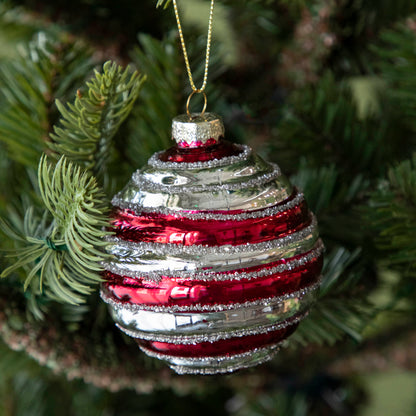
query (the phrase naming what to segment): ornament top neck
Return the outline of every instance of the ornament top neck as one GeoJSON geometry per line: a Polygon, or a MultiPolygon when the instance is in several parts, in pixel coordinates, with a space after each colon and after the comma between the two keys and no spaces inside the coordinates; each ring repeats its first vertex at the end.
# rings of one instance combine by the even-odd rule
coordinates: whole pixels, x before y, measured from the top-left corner
{"type": "Polygon", "coordinates": [[[191,115],[185,114],[180,115],[174,118],[172,122],[172,137],[176,142],[178,147],[185,148],[194,148],[211,146],[217,144],[220,138],[224,136],[224,126],[221,117],[213,113],[206,113],[202,116],[197,113],[192,113],[191,115]]]}

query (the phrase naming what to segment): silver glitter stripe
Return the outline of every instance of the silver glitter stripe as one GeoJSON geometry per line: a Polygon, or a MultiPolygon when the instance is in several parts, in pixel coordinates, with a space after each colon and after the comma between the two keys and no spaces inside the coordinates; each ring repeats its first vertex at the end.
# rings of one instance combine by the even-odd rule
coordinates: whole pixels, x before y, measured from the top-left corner
{"type": "Polygon", "coordinates": [[[316,283],[297,291],[288,293],[284,295],[260,299],[253,301],[248,301],[243,303],[223,304],[208,305],[206,304],[196,304],[183,306],[179,305],[167,306],[135,304],[124,303],[113,298],[100,289],[100,295],[103,301],[114,308],[125,308],[131,311],[136,311],[143,310],[168,313],[185,312],[215,312],[260,306],[268,306],[271,304],[275,304],[293,298],[305,296],[307,294],[318,289],[320,285],[320,279],[316,283]]]}
{"type": "Polygon", "coordinates": [[[201,193],[223,191],[232,191],[261,186],[278,178],[281,174],[280,168],[276,164],[271,164],[273,167],[273,171],[268,173],[263,174],[244,182],[234,183],[226,183],[215,185],[193,185],[189,186],[185,185],[173,185],[169,186],[163,185],[146,180],[140,172],[139,170],[132,174],[132,181],[143,191],[161,192],[167,194],[184,194],[201,193]]]}
{"type": "Polygon", "coordinates": [[[195,368],[183,366],[179,366],[171,365],[170,368],[180,375],[211,375],[231,373],[240,370],[263,364],[271,360],[278,351],[277,350],[270,353],[271,354],[266,355],[261,358],[244,363],[237,363],[233,365],[229,365],[223,368],[195,368]]]}
{"type": "Polygon", "coordinates": [[[313,259],[322,255],[324,251],[324,246],[320,238],[316,244],[313,250],[301,257],[293,260],[288,260],[284,263],[271,268],[266,268],[268,264],[265,264],[263,269],[251,272],[239,272],[238,269],[231,273],[218,273],[206,271],[196,271],[192,272],[186,271],[182,271],[162,270],[150,273],[139,273],[123,267],[122,263],[118,264],[103,264],[105,270],[123,276],[159,282],[163,276],[170,278],[181,278],[198,281],[227,281],[247,279],[254,279],[295,269],[308,263],[313,259]]]}
{"type": "MultiPolygon", "coordinates": [[[[190,273],[197,271],[208,271],[218,273],[223,272],[232,271],[246,267],[259,266],[280,260],[290,258],[296,255],[302,255],[314,248],[318,239],[318,229],[313,227],[313,231],[302,238],[294,234],[292,239],[284,241],[281,246],[278,245],[269,249],[262,245],[259,247],[252,245],[251,249],[241,252],[233,252],[221,251],[209,253],[201,253],[194,254],[180,253],[176,256],[169,253],[163,254],[152,251],[148,251],[130,246],[114,244],[109,244],[107,251],[117,257],[112,263],[140,274],[144,272],[148,273],[148,278],[154,278],[157,282],[160,276],[156,273],[162,270],[170,270],[170,275],[180,271],[186,271],[190,273]]],[[[226,248],[231,246],[222,246],[222,249],[226,248]]]]}
{"type": "Polygon", "coordinates": [[[304,228],[299,231],[284,237],[264,242],[251,244],[251,243],[242,244],[234,246],[230,245],[213,246],[199,245],[193,245],[187,246],[170,243],[158,243],[136,242],[126,241],[118,237],[107,237],[106,241],[111,243],[110,250],[118,248],[142,252],[150,252],[157,255],[195,255],[199,256],[212,255],[223,255],[227,256],[235,254],[259,251],[265,251],[286,246],[288,244],[292,244],[306,238],[307,236],[316,232],[317,224],[316,218],[312,215],[312,220],[310,225],[304,228]]]}
{"type": "Polygon", "coordinates": [[[178,194],[169,194],[149,192],[142,191],[131,182],[117,196],[128,201],[149,208],[165,208],[190,211],[194,210],[203,211],[219,211],[246,210],[251,211],[274,206],[278,203],[286,200],[293,192],[291,185],[287,183],[286,178],[282,176],[277,180],[273,181],[261,187],[249,188],[234,192],[223,190],[216,192],[204,192],[193,194],[186,193],[178,194]]]}
{"type": "Polygon", "coordinates": [[[191,357],[185,357],[169,355],[161,353],[156,352],[143,346],[139,346],[142,351],[146,353],[150,357],[155,358],[163,360],[167,360],[174,365],[183,365],[182,362],[186,361],[186,365],[198,364],[203,365],[208,365],[213,366],[217,365],[223,361],[228,361],[238,359],[243,359],[249,357],[255,353],[268,353],[275,350],[278,350],[282,342],[275,344],[266,347],[254,348],[246,352],[240,353],[232,354],[232,352],[226,355],[213,356],[191,357]]]}
{"type": "Polygon", "coordinates": [[[255,348],[247,352],[236,354],[228,354],[223,356],[205,357],[193,358],[195,357],[179,357],[161,354],[144,347],[139,346],[142,351],[150,357],[162,360],[167,361],[172,369],[179,374],[194,374],[207,375],[229,373],[240,369],[247,368],[258,365],[270,360],[279,350],[279,348],[282,343],[278,343],[264,348],[255,348]]]}
{"type": "Polygon", "coordinates": [[[309,312],[304,312],[279,323],[270,325],[265,325],[252,328],[243,329],[232,331],[219,332],[212,334],[184,335],[170,335],[151,334],[144,332],[127,330],[117,323],[116,326],[130,337],[150,341],[167,343],[184,345],[188,345],[207,342],[214,343],[218,341],[233,338],[238,338],[264,334],[284,329],[288,327],[296,324],[307,316],[309,312]]]}
{"type": "Polygon", "coordinates": [[[302,193],[298,193],[293,199],[283,204],[281,204],[253,212],[250,211],[237,214],[232,214],[208,212],[194,212],[179,211],[167,208],[145,208],[138,204],[128,202],[116,196],[112,201],[112,205],[122,209],[128,209],[133,211],[139,215],[143,213],[150,213],[173,216],[177,218],[183,218],[195,220],[207,220],[230,221],[241,221],[249,219],[254,219],[272,216],[294,208],[304,201],[304,196],[302,193]]]}
{"type": "Polygon", "coordinates": [[[209,161],[201,162],[193,162],[189,163],[185,162],[181,163],[175,162],[164,162],[159,159],[159,156],[163,153],[163,151],[155,153],[148,161],[148,164],[153,167],[159,169],[172,169],[177,170],[200,169],[208,169],[231,165],[236,163],[245,161],[252,153],[252,149],[248,146],[244,145],[237,146],[243,151],[239,155],[224,157],[220,159],[214,159],[209,161]]]}
{"type": "Polygon", "coordinates": [[[142,333],[155,334],[162,336],[188,336],[202,333],[206,335],[224,331],[256,327],[262,325],[269,325],[280,322],[306,310],[311,306],[317,296],[315,290],[301,297],[297,297],[273,304],[229,310],[217,312],[171,312],[167,313],[142,310],[133,312],[127,309],[115,308],[110,308],[113,320],[125,330],[142,333]]]}

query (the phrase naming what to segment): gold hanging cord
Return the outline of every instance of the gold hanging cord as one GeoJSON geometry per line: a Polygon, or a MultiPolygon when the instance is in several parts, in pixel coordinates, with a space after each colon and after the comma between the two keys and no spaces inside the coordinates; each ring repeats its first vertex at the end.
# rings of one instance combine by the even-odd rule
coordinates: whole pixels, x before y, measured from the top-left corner
{"type": "Polygon", "coordinates": [[[203,94],[204,100],[204,106],[201,112],[200,116],[202,116],[205,112],[207,104],[207,99],[206,95],[204,91],[207,83],[210,52],[211,41],[212,35],[212,27],[214,4],[214,0],[211,0],[210,12],[209,17],[207,39],[205,66],[203,81],[202,87],[198,88],[196,87],[193,79],[183,34],[177,6],[177,1],[173,0],[174,11],[176,19],[183,53],[187,72],[192,92],[187,99],[186,108],[187,113],[191,118],[191,114],[189,109],[190,101],[193,95],[199,93],[203,94]]]}

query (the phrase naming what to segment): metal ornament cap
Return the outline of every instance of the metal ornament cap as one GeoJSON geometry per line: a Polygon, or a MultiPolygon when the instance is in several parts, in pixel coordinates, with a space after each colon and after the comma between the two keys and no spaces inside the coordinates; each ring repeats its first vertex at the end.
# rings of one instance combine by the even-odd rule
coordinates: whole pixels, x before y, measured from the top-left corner
{"type": "Polygon", "coordinates": [[[211,145],[217,143],[220,138],[224,136],[224,126],[221,117],[214,113],[206,113],[202,115],[198,113],[184,114],[176,116],[172,121],[172,136],[179,146],[189,148],[193,148],[211,145]]]}

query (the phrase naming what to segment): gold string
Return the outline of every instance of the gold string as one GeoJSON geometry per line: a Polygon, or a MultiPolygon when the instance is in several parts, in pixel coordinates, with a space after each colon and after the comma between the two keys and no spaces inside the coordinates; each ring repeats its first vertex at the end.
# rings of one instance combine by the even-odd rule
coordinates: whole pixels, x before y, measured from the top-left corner
{"type": "Polygon", "coordinates": [[[211,0],[210,12],[209,17],[207,39],[205,66],[203,81],[202,87],[197,88],[194,83],[190,66],[187,52],[181,24],[179,16],[177,4],[176,0],[173,0],[174,11],[176,19],[183,53],[187,72],[192,92],[188,100],[188,107],[189,105],[190,97],[196,93],[202,93],[205,89],[207,83],[210,52],[211,41],[212,35],[212,27],[214,4],[214,0],[211,0]]]}

